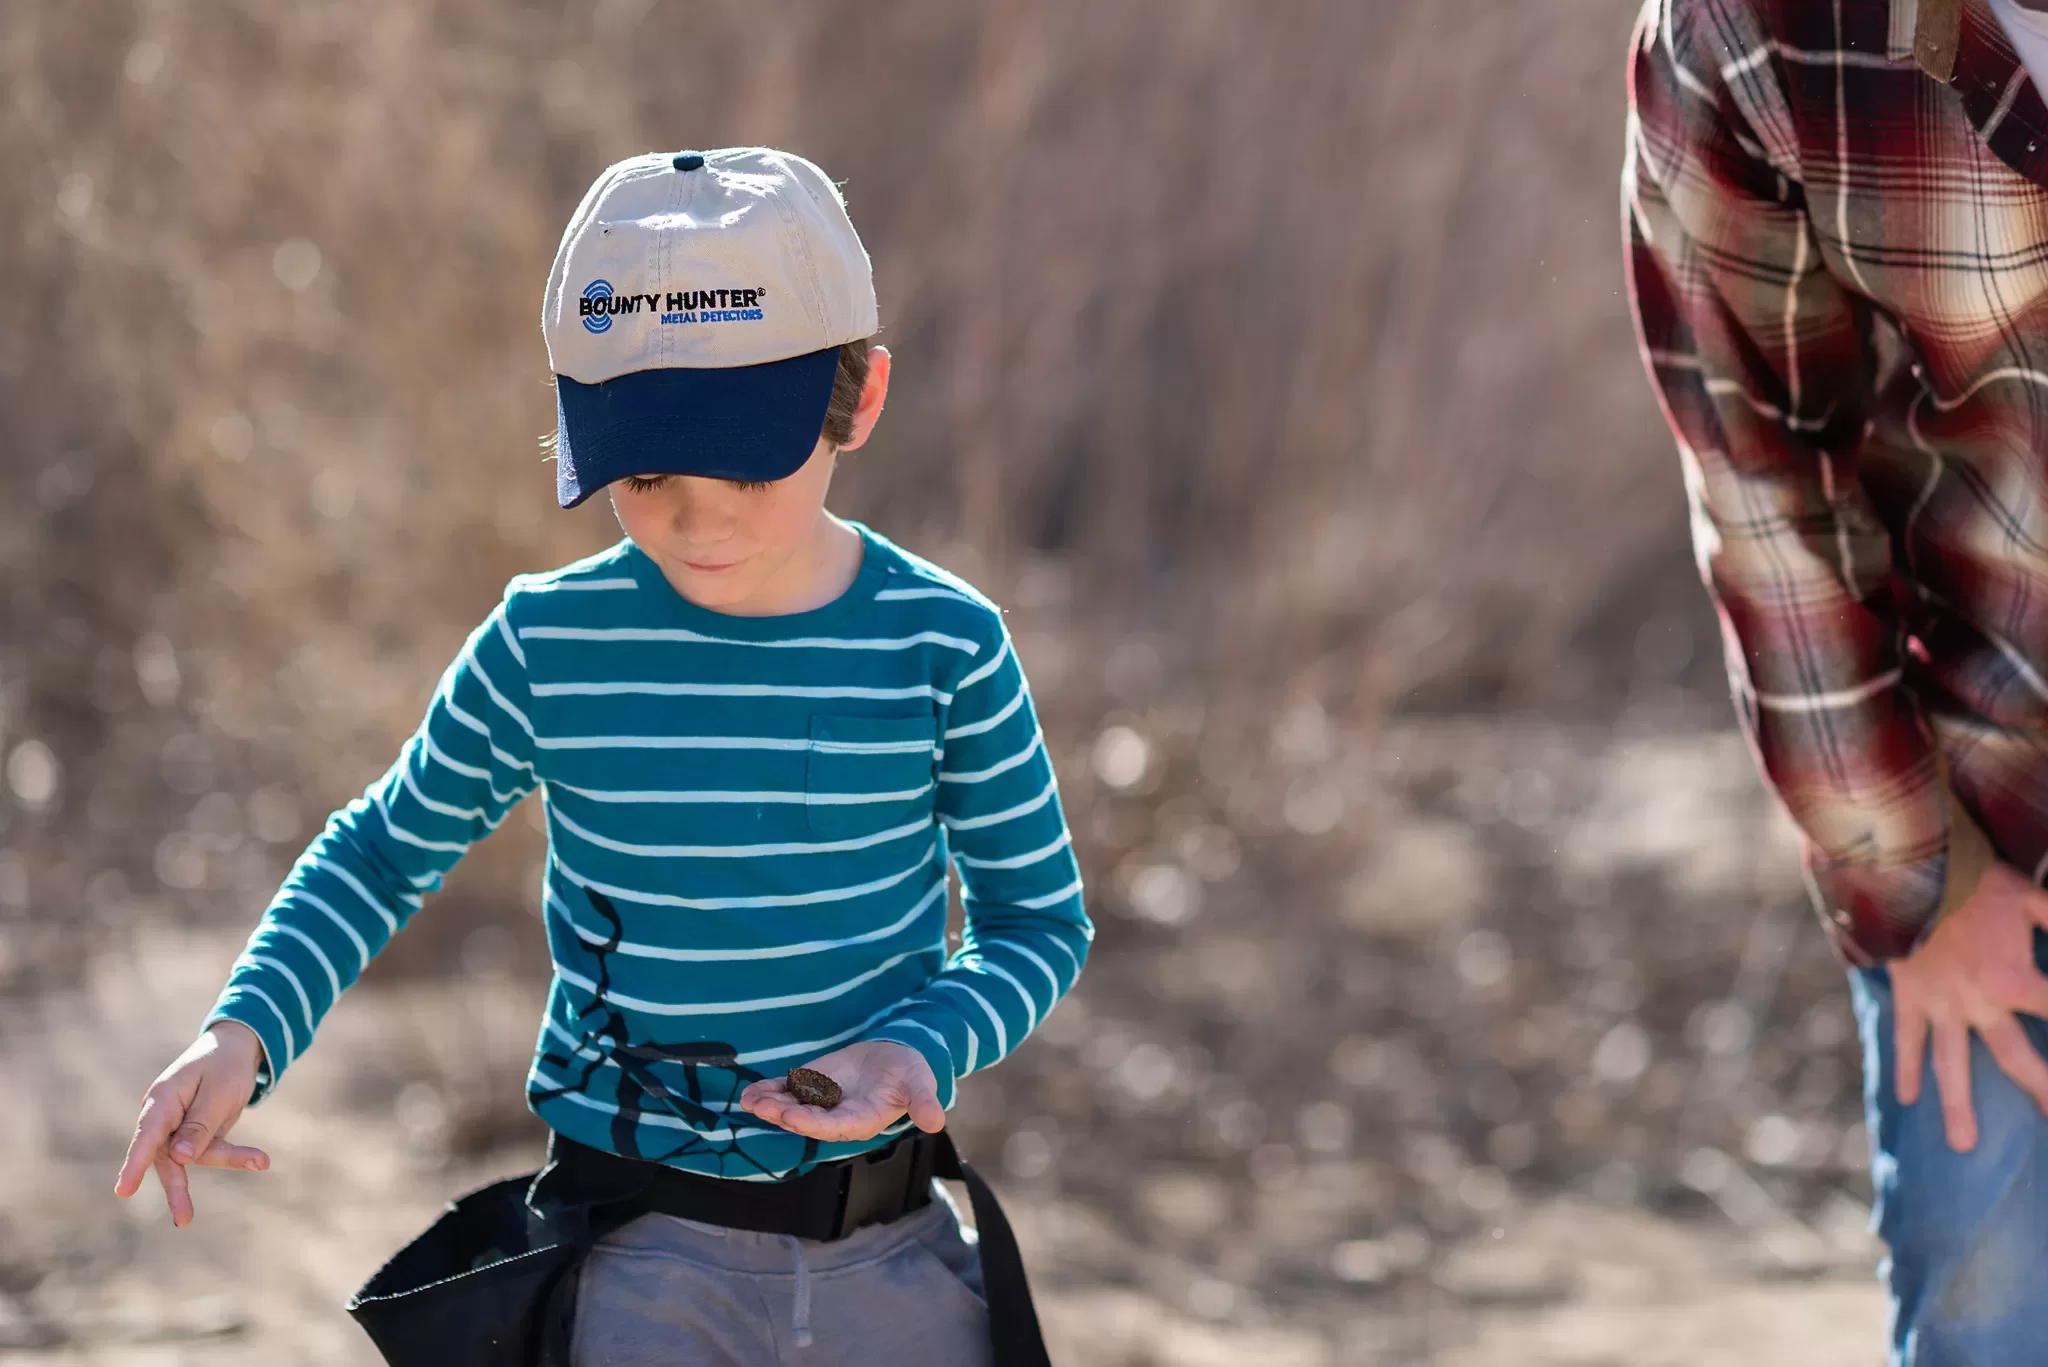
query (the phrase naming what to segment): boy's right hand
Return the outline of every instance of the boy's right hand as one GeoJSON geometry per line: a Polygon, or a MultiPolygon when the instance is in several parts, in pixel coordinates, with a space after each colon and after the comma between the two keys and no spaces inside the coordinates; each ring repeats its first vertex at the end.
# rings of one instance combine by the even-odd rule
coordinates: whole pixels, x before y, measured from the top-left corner
{"type": "Polygon", "coordinates": [[[262,1057],[262,1046],[254,1032],[234,1021],[215,1021],[150,1087],[114,1191],[124,1199],[136,1194],[148,1169],[155,1168],[176,1226],[183,1227],[194,1218],[186,1165],[258,1171],[268,1170],[269,1156],[255,1148],[231,1144],[225,1138],[253,1093],[262,1057]]]}

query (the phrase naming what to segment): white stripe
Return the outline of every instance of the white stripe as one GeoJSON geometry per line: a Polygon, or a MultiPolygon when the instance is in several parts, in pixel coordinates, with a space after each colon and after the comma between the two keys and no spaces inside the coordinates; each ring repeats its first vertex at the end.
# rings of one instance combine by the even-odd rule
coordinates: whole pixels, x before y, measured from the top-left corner
{"type": "MultiPolygon", "coordinates": [[[[707,1141],[722,1142],[744,1135],[789,1133],[773,1127],[754,1126],[705,1131],[696,1129],[681,1118],[658,1111],[643,1109],[636,1116],[640,1122],[654,1126],[680,1130],[697,1135],[707,1141]]],[[[546,1089],[560,1093],[547,1101],[566,1100],[585,1107],[613,1115],[621,1114],[618,1107],[588,1096],[574,1088],[571,1083],[551,1077],[536,1064],[529,1069],[528,1082],[540,1082],[546,1089]]],[[[601,1061],[606,1066],[617,1067],[610,1059],[601,1061]]],[[[659,1105],[658,1101],[650,1101],[650,1105],[659,1105]]]]}
{"type": "MultiPolygon", "coordinates": [[[[939,1043],[949,1057],[952,1053],[951,1044],[937,1031],[919,1021],[906,1018],[887,1023],[880,1029],[891,1030],[901,1027],[919,1030],[939,1043]]],[[[952,1079],[946,1079],[939,1082],[941,1088],[952,1079]]]]}
{"type": "Polygon", "coordinates": [[[527,668],[527,658],[517,638],[510,628],[503,611],[501,611],[493,614],[493,619],[512,656],[523,670],[527,668]]]}
{"type": "Polygon", "coordinates": [[[575,822],[557,807],[550,807],[550,816],[570,833],[590,844],[622,854],[653,858],[758,858],[851,852],[893,842],[931,829],[933,824],[928,815],[908,822],[870,835],[829,842],[790,842],[747,845],[643,845],[615,840],[592,831],[575,822]]]}
{"type": "Polygon", "coordinates": [[[1005,721],[1022,707],[1026,699],[1026,693],[1020,689],[1003,709],[983,721],[949,729],[944,734],[944,739],[949,741],[982,733],[992,729],[1005,721]]]}
{"type": "Polygon", "coordinates": [[[483,686],[492,700],[517,722],[530,741],[534,736],[534,728],[526,716],[503,695],[485,671],[473,647],[467,649],[462,658],[468,664],[470,671],[483,686]]]}
{"type": "Polygon", "coordinates": [[[1834,0],[1833,15],[1837,46],[1836,61],[1836,135],[1839,182],[1837,201],[1837,229],[1843,255],[1860,291],[1868,296],[1873,293],[1863,274],[1849,233],[1848,210],[1850,167],[1848,140],[1849,119],[1846,108],[1846,69],[1855,55],[1844,48],[1841,0],[1834,0]]]}
{"type": "Polygon", "coordinates": [[[1056,778],[1048,783],[1038,796],[1005,810],[982,817],[960,819],[942,818],[949,830],[957,831],[979,829],[999,824],[1042,808],[1052,799],[1056,791],[1056,778]]]}
{"type": "Polygon", "coordinates": [[[1977,136],[1988,142],[2003,119],[2010,111],[2023,86],[2031,77],[2024,63],[2013,74],[1998,104],[1977,136]]]}
{"type": "Polygon", "coordinates": [[[1717,100],[1716,92],[1688,68],[1673,59],[1673,69],[1681,87],[1701,98],[1711,101],[1717,100]]]}
{"type": "MultiPolygon", "coordinates": [[[[497,745],[487,725],[464,710],[454,702],[452,696],[444,692],[438,699],[443,709],[462,725],[484,737],[494,758],[509,768],[533,773],[531,762],[518,759],[497,745]]],[[[423,724],[422,731],[428,730],[427,726],[423,724]]]]}
{"type": "Polygon", "coordinates": [[[1756,49],[1740,59],[1723,64],[1719,69],[1723,81],[1730,83],[1768,61],[1772,53],[1767,46],[1756,49]]]}
{"type": "Polygon", "coordinates": [[[635,628],[591,628],[538,626],[519,629],[520,638],[600,641],[684,643],[744,647],[858,650],[863,651],[900,651],[928,644],[949,647],[972,655],[981,652],[978,642],[929,630],[901,638],[799,638],[753,641],[718,637],[686,629],[635,628]]]}
{"type": "Polygon", "coordinates": [[[956,686],[955,693],[962,692],[994,674],[1010,656],[1010,644],[1006,636],[1000,650],[989,660],[963,678],[956,686]]]}
{"type": "Polygon", "coordinates": [[[956,862],[966,867],[985,869],[1017,869],[1039,862],[1068,847],[1071,843],[1071,833],[1063,829],[1057,839],[1035,851],[1007,858],[985,860],[963,855],[955,855],[956,862]]]}
{"type": "Polygon", "coordinates": [[[423,730],[419,733],[425,753],[448,769],[463,776],[488,782],[491,776],[488,770],[456,760],[441,750],[430,734],[423,730]]]}
{"type": "MultiPolygon", "coordinates": [[[[950,987],[966,993],[980,1004],[994,1028],[996,1045],[994,1062],[1007,1055],[1008,1051],[1006,1032],[999,1014],[980,993],[954,977],[940,976],[931,983],[931,988],[950,987]]],[[[968,1022],[969,1031],[973,1034],[973,1025],[968,1022]]]]}
{"type": "Polygon", "coordinates": [[[388,831],[399,840],[425,850],[447,852],[459,854],[465,853],[469,847],[468,843],[447,842],[430,840],[416,834],[394,820],[389,811],[387,796],[380,792],[373,805],[380,815],[388,831]]]}
{"type": "Polygon", "coordinates": [[[952,773],[940,772],[939,781],[962,784],[977,784],[998,776],[1029,762],[1043,748],[1043,735],[1035,732],[1030,743],[1017,753],[985,769],[952,773]]]}
{"type": "Polygon", "coordinates": [[[851,741],[814,738],[809,745],[812,750],[819,753],[853,755],[939,753],[937,745],[929,739],[894,741],[851,741]]]}
{"type": "MultiPolygon", "coordinates": [[[[935,884],[904,916],[886,926],[842,939],[808,941],[747,949],[675,949],[623,941],[612,948],[625,955],[675,962],[736,962],[781,959],[837,950],[892,938],[918,921],[947,890],[944,881],[935,884]]],[[[550,887],[546,903],[579,938],[590,944],[606,944],[610,936],[593,933],[578,923],[566,902],[550,887]]]]}
{"type": "MultiPolygon", "coordinates": [[[[356,893],[360,899],[383,919],[389,933],[395,934],[397,930],[397,918],[371,896],[366,887],[348,870],[321,857],[316,856],[310,861],[312,866],[334,875],[356,893]]],[[[417,910],[419,899],[416,894],[400,894],[401,899],[417,910]]]]}
{"type": "Polygon", "coordinates": [[[1835,525],[1835,539],[1842,583],[1852,597],[1860,599],[1862,595],[1854,571],[1853,559],[1849,541],[1847,520],[1839,515],[1834,459],[1825,449],[1818,452],[1825,500],[1835,525]]]}
{"type": "Polygon", "coordinates": [[[1795,216],[1795,255],[1783,308],[1782,325],[1787,358],[1786,364],[1790,411],[1795,417],[1800,410],[1802,381],[1799,365],[1796,320],[1799,283],[1806,272],[1807,250],[1807,237],[1804,218],[1795,216]]]}
{"type": "Polygon", "coordinates": [[[1057,975],[1048,963],[1027,947],[1012,940],[1006,940],[998,947],[1020,954],[1040,969],[1048,979],[1051,992],[1050,1002],[1056,1003],[1064,993],[1057,975]]]}
{"type": "Polygon", "coordinates": [[[554,862],[572,882],[608,896],[651,906],[670,906],[693,910],[773,909],[815,905],[852,899],[896,886],[929,866],[932,862],[928,851],[924,859],[900,873],[862,884],[787,897],[766,896],[721,898],[691,898],[630,890],[584,877],[568,867],[557,854],[554,862]]]}
{"type": "Polygon", "coordinates": [[[1081,970],[1081,962],[1079,957],[1069,945],[1058,935],[1050,931],[1040,931],[1050,940],[1052,944],[1066,954],[1073,964],[1076,978],[1081,970]]]}
{"type": "MultiPolygon", "coordinates": [[[[719,1016],[806,1006],[836,999],[861,987],[924,950],[909,950],[895,955],[865,972],[827,988],[805,993],[726,1002],[696,1002],[681,1004],[654,1001],[607,990],[602,997],[606,1003],[649,1014],[665,1017],[719,1016]]],[[[557,963],[554,970],[562,980],[594,996],[597,990],[597,983],[557,963]]]]}
{"type": "Polygon", "coordinates": [[[271,920],[268,929],[287,935],[301,942],[313,955],[324,970],[329,980],[334,1000],[338,999],[343,989],[336,968],[317,942],[304,932],[293,926],[280,920],[271,920]]]}
{"type": "Polygon", "coordinates": [[[281,961],[267,955],[245,951],[239,958],[237,962],[256,965],[271,969],[285,977],[299,1000],[306,1022],[309,1041],[316,1028],[315,1016],[309,997],[301,981],[293,971],[281,961]]]}
{"type": "Polygon", "coordinates": [[[1986,373],[1955,398],[1945,400],[1930,390],[1929,396],[1937,408],[1944,412],[1951,411],[1960,406],[1989,384],[2004,379],[2019,379],[2038,386],[2048,387],[2048,374],[2028,367],[2002,367],[1986,373]]]}
{"type": "Polygon", "coordinates": [[[286,888],[278,900],[299,899],[310,904],[329,918],[342,930],[358,949],[360,960],[359,973],[366,970],[372,956],[367,943],[351,923],[321,897],[302,886],[286,888]]]}
{"type": "Polygon", "coordinates": [[[624,804],[754,804],[863,805],[912,800],[931,792],[935,785],[931,782],[914,789],[875,793],[822,794],[799,791],[657,790],[642,791],[586,789],[553,779],[549,787],[593,801],[624,804]]]}
{"type": "MultiPolygon", "coordinates": [[[[253,984],[245,982],[233,985],[231,990],[245,992],[257,998],[269,1007],[281,1027],[286,1042],[286,1058],[283,1067],[287,1069],[295,1059],[299,1051],[295,1036],[284,1014],[269,994],[253,984]]],[[[273,1066],[273,1083],[283,1068],[273,1066]]]]}
{"type": "Polygon", "coordinates": [[[1768,44],[1769,48],[1788,61],[1811,65],[1846,65],[1878,69],[1888,69],[1901,65],[1900,61],[1883,55],[1852,50],[1833,51],[1795,48],[1775,40],[1768,44]]]}
{"type": "Polygon", "coordinates": [[[647,695],[670,696],[825,698],[852,698],[878,700],[926,698],[949,704],[953,696],[926,684],[897,688],[805,686],[785,686],[762,684],[715,684],[644,682],[579,682],[533,685],[530,690],[535,697],[647,695]]]}
{"type": "Polygon", "coordinates": [[[981,960],[981,968],[994,974],[1011,984],[1019,992],[1025,1003],[1027,1012],[1026,1034],[1036,1028],[1039,1016],[1038,1006],[1032,994],[1016,976],[989,958],[984,954],[981,960]]]}
{"type": "Polygon", "coordinates": [[[1722,377],[1709,377],[1703,382],[1707,392],[1713,395],[1733,395],[1741,399],[1758,414],[1798,431],[1818,431],[1824,429],[1832,418],[1836,406],[1832,401],[1819,417],[1803,418],[1787,412],[1749,392],[1736,381],[1722,377]]]}
{"type": "Polygon", "coordinates": [[[2023,656],[2001,634],[1986,630],[1986,635],[2039,699],[2048,700],[2048,685],[2023,656]]]}
{"type": "Polygon", "coordinates": [[[1079,895],[1083,890],[1083,882],[1077,879],[1064,888],[1056,892],[1033,898],[1018,900],[1009,904],[1019,908],[1034,910],[1041,910],[1079,895]]]}
{"type": "Polygon", "coordinates": [[[461,808],[428,796],[419,786],[410,772],[410,766],[401,764],[400,774],[403,785],[421,805],[431,811],[455,818],[470,820],[488,820],[487,814],[481,808],[461,808]]]}
{"type": "MultiPolygon", "coordinates": [[[[830,1037],[736,1054],[735,1063],[749,1066],[793,1056],[813,1056],[862,1036],[888,1015],[900,1009],[901,1002],[890,1005],[872,1014],[853,1027],[830,1037]]],[[[970,1029],[969,1036],[971,1049],[974,1038],[970,1029]]],[[[554,1027],[556,1023],[550,1016],[549,1024],[554,1027]]]]}
{"type": "Polygon", "coordinates": [[[973,607],[981,607],[974,600],[956,592],[940,588],[884,589],[874,595],[875,601],[898,601],[931,598],[949,599],[973,607]]]}
{"type": "Polygon", "coordinates": [[[1768,694],[1751,689],[1751,695],[1758,705],[1770,710],[1797,713],[1811,713],[1858,704],[1897,684],[1902,676],[1901,670],[1896,668],[1853,688],[1808,695],[1788,695],[1768,694]]]}
{"type": "Polygon", "coordinates": [[[637,581],[630,578],[616,578],[575,581],[558,581],[530,580],[521,575],[518,587],[523,592],[633,590],[638,587],[637,581]]]}
{"type": "Polygon", "coordinates": [[[810,741],[803,739],[696,736],[593,736],[589,737],[541,737],[536,740],[537,748],[568,750],[623,749],[685,749],[803,751],[810,749],[810,741]]]}

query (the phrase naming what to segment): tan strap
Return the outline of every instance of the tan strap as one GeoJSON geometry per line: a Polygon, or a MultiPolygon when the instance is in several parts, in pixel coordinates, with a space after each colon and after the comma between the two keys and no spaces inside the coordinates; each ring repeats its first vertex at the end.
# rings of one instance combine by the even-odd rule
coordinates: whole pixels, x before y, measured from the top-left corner
{"type": "Polygon", "coordinates": [[[1946,85],[1953,77],[1960,38],[1963,0],[1919,0],[1915,29],[1914,55],[1917,64],[1931,76],[1946,85]]]}

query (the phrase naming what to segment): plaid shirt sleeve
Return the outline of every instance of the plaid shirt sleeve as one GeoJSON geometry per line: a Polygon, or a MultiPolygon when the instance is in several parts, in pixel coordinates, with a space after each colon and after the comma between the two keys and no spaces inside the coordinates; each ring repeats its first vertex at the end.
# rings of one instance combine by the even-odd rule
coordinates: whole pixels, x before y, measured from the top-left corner
{"type": "Polygon", "coordinates": [[[1878,961],[1909,953],[1945,906],[1952,806],[1927,724],[1902,677],[1902,633],[1892,603],[1891,541],[1857,478],[1857,454],[1873,405],[1875,346],[1869,306],[1832,274],[1817,242],[1783,108],[1757,95],[1769,77],[1730,57],[1768,47],[1738,0],[1666,0],[1648,6],[1631,48],[1630,115],[1623,191],[1630,289],[1644,359],[1681,452],[1700,569],[1719,611],[1736,705],[1763,772],[1803,833],[1808,865],[1838,946],[1852,962],[1878,961]]]}

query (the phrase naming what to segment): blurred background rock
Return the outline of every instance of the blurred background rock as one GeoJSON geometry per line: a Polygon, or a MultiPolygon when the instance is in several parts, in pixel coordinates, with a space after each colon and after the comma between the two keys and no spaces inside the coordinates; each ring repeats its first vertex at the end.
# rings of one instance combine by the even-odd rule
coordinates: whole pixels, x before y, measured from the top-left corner
{"type": "Polygon", "coordinates": [[[838,176],[872,255],[899,382],[879,437],[842,474],[839,506],[972,578],[1006,604],[1053,743],[1101,934],[1083,986],[1017,1059],[967,1085],[957,1127],[1018,1203],[1056,1332],[1075,1363],[1494,1361],[1579,1363],[1755,1361],[1745,1324],[1779,1361],[1873,1361],[1882,1321],[1868,1279],[1855,1049],[1843,986],[1804,907],[1790,834],[1762,796],[1726,705],[1716,630],[1691,565],[1676,461],[1633,352],[1617,247],[1626,0],[1254,5],[1215,0],[853,4],[12,1],[0,26],[0,473],[0,1044],[17,1199],[0,1218],[0,1347],[54,1361],[164,1360],[365,1362],[332,1304],[463,1179],[530,1163],[539,1136],[519,1089],[547,967],[531,891],[543,852],[536,811],[518,816],[464,865],[338,1014],[300,1085],[245,1123],[282,1161],[264,1187],[217,1190],[194,1232],[102,1196],[143,1085],[181,1044],[297,848],[390,760],[462,637],[515,572],[559,564],[617,537],[603,507],[559,513],[537,439],[553,422],[537,303],[561,224],[599,167],[641,150],[764,142],[802,152],[838,176]],[[342,1133],[360,1161],[316,1157],[342,1133]]]}

